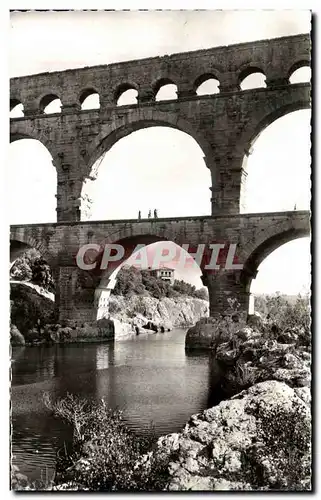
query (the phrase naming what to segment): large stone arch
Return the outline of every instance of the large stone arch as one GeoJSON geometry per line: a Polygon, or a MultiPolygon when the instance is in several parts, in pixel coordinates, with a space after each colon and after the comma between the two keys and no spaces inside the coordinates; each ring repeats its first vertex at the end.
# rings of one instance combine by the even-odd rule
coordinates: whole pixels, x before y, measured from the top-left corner
{"type": "MultiPolygon", "coordinates": [[[[93,301],[93,306],[95,310],[95,316],[97,320],[104,316],[108,315],[108,303],[110,295],[116,284],[118,273],[123,265],[140,245],[146,246],[161,242],[174,243],[182,249],[182,243],[170,239],[170,232],[166,236],[154,233],[156,234],[147,233],[137,234],[134,236],[117,239],[114,243],[124,246],[125,250],[125,254],[121,260],[110,265],[105,269],[99,269],[99,266],[93,272],[90,279],[93,287],[91,296],[93,301]]],[[[148,267],[153,266],[153,260],[149,258],[148,263],[148,267]]],[[[99,264],[101,263],[101,254],[98,257],[99,264]]],[[[202,268],[199,266],[200,272],[202,272],[202,268]]]]}
{"type": "Polygon", "coordinates": [[[43,127],[37,129],[35,126],[31,126],[29,122],[22,118],[20,119],[14,119],[14,121],[10,121],[10,143],[23,139],[33,139],[38,141],[47,149],[50,154],[52,158],[54,167],[58,170],[60,166],[61,162],[59,157],[57,153],[57,149],[55,145],[47,136],[45,132],[43,127]]]}
{"type": "Polygon", "coordinates": [[[113,243],[121,244],[122,242],[127,243],[133,241],[133,242],[149,244],[159,241],[172,241],[178,245],[186,242],[184,241],[177,240],[177,235],[171,226],[164,223],[163,227],[159,222],[146,222],[148,223],[132,224],[126,224],[120,229],[119,229],[114,233],[106,237],[102,244],[113,243]]]}
{"type": "Polygon", "coordinates": [[[197,130],[197,127],[185,119],[180,118],[176,113],[172,113],[155,110],[156,104],[152,107],[131,109],[129,114],[119,117],[115,117],[111,126],[106,127],[102,126],[102,130],[97,137],[92,143],[85,157],[88,169],[87,176],[89,176],[91,169],[95,162],[117,142],[122,138],[138,130],[155,126],[161,126],[174,128],[191,136],[198,144],[203,152],[205,157],[211,157],[212,153],[212,148],[210,144],[203,134],[197,130]]]}
{"type": "MultiPolygon", "coordinates": [[[[75,297],[80,303],[84,303],[94,320],[99,319],[108,314],[108,302],[110,294],[116,283],[117,275],[121,267],[124,263],[132,254],[138,245],[149,245],[157,242],[167,240],[164,236],[158,235],[154,232],[135,231],[128,232],[121,229],[106,238],[96,241],[100,247],[99,251],[94,250],[90,262],[96,264],[94,268],[90,270],[77,269],[77,278],[75,297]],[[103,255],[105,246],[110,243],[124,246],[125,252],[121,259],[113,262],[109,262],[107,268],[101,268],[104,266],[103,259],[103,255]]],[[[87,261],[86,254],[83,261],[87,261]]]]}
{"type": "Polygon", "coordinates": [[[44,259],[48,262],[53,270],[57,264],[55,257],[49,252],[47,247],[43,241],[40,241],[31,236],[24,234],[19,234],[19,232],[12,230],[10,234],[10,265],[18,258],[27,250],[33,248],[39,251],[44,259]]]}
{"type": "Polygon", "coordinates": [[[292,112],[310,108],[311,104],[309,99],[305,100],[301,99],[303,100],[298,100],[291,103],[279,106],[274,110],[261,118],[256,125],[252,130],[248,130],[244,135],[246,151],[250,151],[260,134],[270,125],[275,121],[280,118],[292,112]]]}
{"type": "Polygon", "coordinates": [[[297,84],[299,94],[297,97],[295,91],[292,98],[291,94],[290,85],[289,86],[289,96],[284,100],[280,97],[276,106],[271,107],[267,105],[259,107],[252,120],[245,126],[238,142],[238,148],[241,154],[240,176],[245,175],[244,181],[240,182],[239,205],[240,209],[244,199],[243,193],[246,192],[246,181],[247,169],[246,169],[248,157],[251,152],[256,141],[262,133],[273,123],[280,118],[290,113],[305,109],[310,109],[311,104],[309,88],[309,84],[297,84]]]}
{"type": "MultiPolygon", "coordinates": [[[[96,284],[99,284],[99,288],[108,288],[108,284],[112,276],[114,280],[116,276],[121,267],[132,254],[139,245],[147,246],[158,242],[165,241],[169,241],[165,237],[159,236],[155,234],[146,233],[138,234],[126,237],[122,237],[121,236],[121,232],[116,236],[117,239],[111,243],[123,246],[125,250],[124,256],[118,261],[110,264],[107,269],[103,269],[95,270],[96,280],[96,284]],[[117,238],[117,236],[121,237],[117,238]]],[[[102,253],[98,257],[98,262],[100,266],[101,261],[102,253]]],[[[107,244],[112,242],[106,242],[101,245],[102,250],[107,244]]]]}
{"type": "Polygon", "coordinates": [[[310,229],[304,223],[295,227],[288,227],[272,235],[273,228],[267,232],[264,236],[254,243],[248,245],[245,249],[243,255],[246,255],[243,261],[243,269],[241,273],[240,281],[244,286],[247,292],[250,292],[250,290],[252,279],[256,277],[260,265],[272,252],[280,247],[284,244],[296,239],[309,236],[310,234],[310,229]]]}

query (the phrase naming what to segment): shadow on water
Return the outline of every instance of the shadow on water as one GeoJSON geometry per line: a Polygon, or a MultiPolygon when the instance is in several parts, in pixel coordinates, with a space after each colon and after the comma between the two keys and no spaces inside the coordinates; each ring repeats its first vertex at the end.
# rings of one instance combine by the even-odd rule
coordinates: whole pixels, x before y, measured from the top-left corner
{"type": "Polygon", "coordinates": [[[186,357],[190,359],[203,359],[208,366],[208,393],[206,407],[210,408],[219,404],[222,400],[226,399],[227,396],[222,386],[222,370],[218,362],[214,357],[213,353],[203,350],[186,350],[185,353],[186,357]]]}

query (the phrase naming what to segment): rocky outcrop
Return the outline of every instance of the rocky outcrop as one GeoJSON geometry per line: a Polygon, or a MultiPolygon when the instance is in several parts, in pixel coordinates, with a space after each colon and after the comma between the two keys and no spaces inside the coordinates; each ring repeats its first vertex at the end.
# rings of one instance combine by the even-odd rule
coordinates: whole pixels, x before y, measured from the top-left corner
{"type": "Polygon", "coordinates": [[[46,325],[43,330],[43,338],[46,342],[61,343],[86,342],[100,342],[106,340],[110,340],[114,339],[115,326],[113,321],[109,319],[104,318],[93,324],[84,323],[80,326],[75,322],[69,321],[67,326],[63,326],[58,324],[46,325]]]}
{"type": "Polygon", "coordinates": [[[308,334],[303,327],[295,327],[283,332],[278,332],[276,325],[262,322],[260,318],[250,321],[251,327],[242,320],[233,321],[230,317],[217,319],[211,318],[203,318],[187,332],[185,343],[187,349],[208,349],[212,351],[216,361],[218,361],[221,369],[221,382],[223,393],[228,397],[254,384],[268,380],[274,380],[286,382],[290,387],[309,387],[311,382],[311,348],[308,334]]]}
{"type": "Polygon", "coordinates": [[[310,449],[311,445],[310,428],[310,407],[305,389],[302,395],[284,383],[276,381],[267,381],[255,385],[214,407],[192,416],[182,432],[161,437],[158,441],[155,450],[144,457],[145,467],[149,468],[155,459],[169,461],[168,469],[169,477],[167,490],[173,491],[244,490],[310,490],[310,449]]]}
{"type": "Polygon", "coordinates": [[[185,342],[185,346],[187,350],[211,349],[215,351],[218,345],[230,339],[233,334],[239,330],[241,325],[245,325],[245,321],[238,317],[238,316],[233,319],[229,315],[224,318],[202,317],[198,322],[187,331],[185,342]]]}
{"type": "Polygon", "coordinates": [[[43,292],[36,285],[28,284],[21,282],[10,283],[10,297],[11,323],[15,325],[24,337],[27,343],[42,339],[42,333],[41,329],[45,324],[52,323],[54,318],[54,302],[47,292],[43,292]]]}
{"type": "Polygon", "coordinates": [[[186,327],[196,323],[202,317],[208,315],[209,308],[208,301],[196,298],[184,296],[177,298],[166,298],[158,299],[146,296],[135,296],[128,298],[121,296],[110,295],[109,306],[110,318],[114,321],[115,327],[115,338],[119,338],[129,335],[136,334],[136,326],[142,332],[145,330],[141,329],[149,323],[151,323],[160,330],[162,326],[166,330],[174,328],[186,327]]]}
{"type": "Polygon", "coordinates": [[[229,340],[218,345],[216,349],[215,358],[220,362],[222,375],[222,384],[225,388],[226,394],[232,394],[253,384],[267,380],[275,380],[287,383],[291,387],[309,387],[311,382],[311,358],[310,347],[307,345],[302,345],[298,338],[296,343],[284,343],[272,338],[265,332],[260,332],[248,327],[244,327],[236,332],[229,340]]]}
{"type": "Polygon", "coordinates": [[[25,340],[23,336],[15,325],[11,324],[10,327],[10,342],[11,346],[18,346],[25,345],[25,340]]]}
{"type": "Polygon", "coordinates": [[[70,321],[63,325],[53,323],[54,304],[51,293],[45,292],[35,285],[21,282],[11,282],[11,320],[22,333],[27,343],[53,342],[58,343],[101,341],[115,338],[119,339],[145,332],[166,331],[176,327],[186,327],[196,323],[201,317],[209,315],[208,301],[191,297],[183,296],[176,298],[166,298],[158,299],[147,296],[134,296],[127,298],[120,296],[110,295],[109,308],[110,313],[108,318],[103,318],[92,324],[86,323],[80,325],[70,321]]]}

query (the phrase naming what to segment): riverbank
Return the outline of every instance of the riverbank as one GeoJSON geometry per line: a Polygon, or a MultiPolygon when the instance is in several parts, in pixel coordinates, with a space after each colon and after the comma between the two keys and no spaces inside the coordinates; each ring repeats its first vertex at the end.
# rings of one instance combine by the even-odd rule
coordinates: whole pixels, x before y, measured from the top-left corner
{"type": "Polygon", "coordinates": [[[208,407],[208,400],[213,391],[214,377],[208,354],[196,354],[186,355],[184,345],[186,330],[174,329],[169,332],[153,334],[143,334],[116,342],[100,343],[60,344],[16,347],[12,349],[12,359],[11,416],[13,429],[11,438],[12,452],[15,456],[13,462],[31,482],[46,478],[46,470],[55,471],[57,451],[64,449],[64,441],[68,442],[72,437],[72,430],[66,435],[63,423],[60,419],[52,419],[42,400],[43,392],[49,392],[54,400],[63,398],[68,394],[76,394],[85,401],[100,401],[103,397],[108,408],[122,408],[124,420],[135,436],[161,436],[173,432],[179,432],[191,415],[208,407]]]}
{"type": "Polygon", "coordinates": [[[11,287],[11,345],[31,345],[43,343],[68,343],[101,342],[112,340],[119,340],[147,332],[151,333],[168,331],[174,328],[184,328],[195,324],[200,318],[208,315],[209,310],[208,301],[194,297],[181,295],[173,298],[163,297],[159,299],[146,295],[134,295],[129,297],[120,295],[110,295],[108,318],[103,318],[95,322],[95,324],[85,322],[81,325],[70,320],[65,324],[58,324],[54,322],[54,306],[53,295],[30,283],[12,282],[11,287]]]}
{"type": "MultiPolygon", "coordinates": [[[[83,415],[77,411],[79,425],[79,414],[86,424],[69,457],[61,467],[55,484],[47,488],[57,490],[121,491],[127,488],[131,491],[219,491],[223,490],[258,491],[310,491],[311,484],[311,340],[308,302],[299,299],[294,305],[283,305],[278,298],[276,312],[265,318],[258,316],[243,318],[232,310],[220,319],[208,318],[202,319],[186,333],[186,346],[191,356],[201,348],[211,355],[212,363],[220,363],[220,399],[208,409],[191,416],[181,431],[169,434],[132,448],[136,438],[120,425],[115,428],[113,419],[98,426],[94,423],[107,412],[100,407],[86,409],[86,400],[83,415]]],[[[75,426],[74,413],[78,407],[74,401],[69,407],[69,422],[75,426]]],[[[60,410],[64,405],[63,401],[58,404],[58,416],[63,417],[60,410]]],[[[153,390],[151,397],[159,394],[153,390]]],[[[126,386],[121,384],[122,392],[126,386]]],[[[57,408],[52,406],[53,414],[57,408]]]]}
{"type": "MultiPolygon", "coordinates": [[[[137,438],[117,424],[115,432],[115,422],[101,422],[98,428],[94,426],[102,412],[102,407],[86,409],[87,397],[82,411],[78,411],[79,404],[74,399],[69,407],[69,424],[76,425],[71,412],[76,411],[78,422],[86,422],[81,439],[75,442],[75,446],[68,459],[60,463],[54,484],[47,487],[52,490],[121,491],[127,486],[131,491],[236,491],[309,491],[311,487],[311,441],[310,346],[305,336],[294,331],[277,335],[283,343],[272,340],[274,347],[254,328],[248,326],[239,330],[239,334],[234,337],[234,348],[227,342],[220,342],[211,355],[211,363],[218,361],[221,365],[221,385],[225,386],[225,397],[215,405],[188,418],[181,431],[142,441],[139,449],[132,450],[131,445],[137,438]],[[255,378],[243,378],[246,365],[256,374],[255,378]],[[292,355],[303,362],[304,366],[289,365],[287,361],[293,361],[292,355]],[[249,349],[257,354],[249,365],[247,359],[249,349]],[[236,357],[242,369],[235,373],[236,357]],[[268,379],[263,381],[258,381],[263,375],[268,379]],[[244,381],[248,387],[242,391],[244,381]],[[285,344],[285,339],[294,342],[285,344]]],[[[129,394],[134,393],[122,383],[122,390],[129,394]]],[[[52,410],[59,418],[67,416],[58,412],[52,406],[52,410]]],[[[130,378],[143,382],[132,374],[130,378]]],[[[162,339],[167,335],[150,337],[162,339]]],[[[63,399],[58,408],[63,407],[65,403],[63,399]]],[[[139,342],[133,342],[139,350],[139,342]]],[[[167,367],[167,382],[170,373],[167,367]]]]}
{"type": "Polygon", "coordinates": [[[148,296],[140,296],[134,295],[130,297],[111,295],[109,301],[109,309],[110,317],[113,321],[115,326],[115,339],[119,339],[134,334],[141,333],[147,330],[154,331],[167,331],[176,328],[185,328],[194,325],[201,318],[209,315],[209,305],[208,301],[193,297],[185,296],[181,296],[173,298],[164,297],[159,299],[148,296]]]}

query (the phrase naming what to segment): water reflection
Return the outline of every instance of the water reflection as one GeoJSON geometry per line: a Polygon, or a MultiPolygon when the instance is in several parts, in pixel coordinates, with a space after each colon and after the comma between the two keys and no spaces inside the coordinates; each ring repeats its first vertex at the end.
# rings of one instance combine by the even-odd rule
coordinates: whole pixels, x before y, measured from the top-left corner
{"type": "Polygon", "coordinates": [[[43,404],[42,395],[44,391],[49,391],[53,398],[64,397],[68,392],[85,398],[105,399],[109,407],[122,409],[128,425],[138,433],[149,432],[151,421],[158,435],[179,431],[193,413],[199,412],[208,406],[211,392],[215,386],[217,375],[206,353],[200,355],[184,353],[185,330],[175,330],[163,334],[143,335],[111,344],[91,344],[26,347],[22,350],[12,349],[12,396],[13,450],[21,470],[38,477],[44,464],[54,467],[56,450],[68,437],[68,432],[60,422],[51,418],[43,404]]]}

